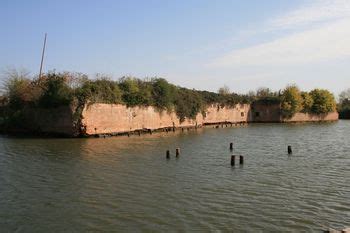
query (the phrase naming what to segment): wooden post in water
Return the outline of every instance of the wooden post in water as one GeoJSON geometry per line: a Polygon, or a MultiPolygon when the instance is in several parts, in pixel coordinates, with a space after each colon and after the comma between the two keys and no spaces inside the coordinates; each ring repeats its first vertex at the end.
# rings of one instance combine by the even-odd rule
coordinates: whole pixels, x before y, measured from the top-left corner
{"type": "Polygon", "coordinates": [[[231,155],[231,166],[235,166],[235,155],[231,155]]]}
{"type": "Polygon", "coordinates": [[[292,148],[289,144],[288,149],[288,154],[292,154],[292,148]]]}
{"type": "Polygon", "coordinates": [[[231,142],[229,147],[231,151],[232,149],[233,151],[233,142],[231,142]]]}
{"type": "Polygon", "coordinates": [[[179,157],[180,153],[180,148],[176,148],[176,157],[179,157]]]}
{"type": "Polygon", "coordinates": [[[241,154],[239,158],[239,162],[242,166],[244,162],[244,158],[241,154]]]}
{"type": "Polygon", "coordinates": [[[168,149],[166,152],[166,158],[169,159],[170,159],[170,151],[168,149]]]}

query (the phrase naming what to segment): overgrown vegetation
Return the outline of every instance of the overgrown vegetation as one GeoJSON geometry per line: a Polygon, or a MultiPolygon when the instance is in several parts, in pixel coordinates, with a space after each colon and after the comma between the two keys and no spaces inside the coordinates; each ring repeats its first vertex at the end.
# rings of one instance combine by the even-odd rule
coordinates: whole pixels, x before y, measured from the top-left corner
{"type": "Polygon", "coordinates": [[[6,73],[6,80],[3,84],[3,89],[2,106],[6,105],[6,110],[2,111],[5,116],[12,120],[20,120],[22,111],[26,107],[55,108],[61,106],[73,104],[79,106],[76,111],[82,111],[81,107],[86,103],[99,103],[124,104],[130,107],[135,106],[154,106],[160,110],[175,111],[182,122],[187,118],[195,118],[197,114],[201,112],[205,115],[205,110],[208,105],[215,104],[219,104],[219,107],[229,106],[233,106],[239,103],[247,103],[280,104],[284,117],[291,117],[297,112],[301,111],[320,114],[334,111],[335,107],[334,96],[326,90],[315,89],[309,93],[302,92],[295,86],[289,86],[282,92],[273,92],[267,88],[261,88],[254,92],[250,92],[246,95],[241,95],[231,92],[227,86],[219,89],[217,93],[206,91],[200,91],[176,86],[167,82],[165,79],[156,77],[142,80],[132,77],[124,77],[116,81],[101,75],[92,80],[85,75],[78,73],[62,73],[50,72],[44,75],[40,78],[30,78],[27,72],[18,72],[13,70],[6,73]]]}
{"type": "Polygon", "coordinates": [[[301,94],[299,88],[293,85],[285,88],[281,96],[281,105],[282,115],[287,118],[291,118],[294,114],[303,110],[303,102],[304,102],[301,94]]]}
{"type": "Polygon", "coordinates": [[[332,93],[327,90],[321,89],[315,89],[308,93],[306,92],[301,92],[297,86],[292,85],[286,87],[283,91],[281,97],[281,105],[282,115],[286,118],[292,117],[295,113],[300,112],[316,114],[323,114],[335,111],[336,109],[336,104],[335,99],[332,93]]]}
{"type": "Polygon", "coordinates": [[[315,89],[310,92],[310,96],[311,96],[313,100],[313,104],[311,108],[311,112],[317,114],[322,114],[331,112],[336,110],[336,104],[335,99],[332,93],[331,94],[328,90],[320,89],[315,89]]]}
{"type": "Polygon", "coordinates": [[[258,88],[256,92],[252,91],[249,92],[248,95],[251,100],[252,98],[252,102],[259,104],[270,105],[280,104],[281,102],[281,93],[279,92],[274,92],[269,89],[270,88],[263,87],[262,88],[258,88]]]}
{"type": "Polygon", "coordinates": [[[206,106],[210,104],[219,103],[222,107],[227,105],[232,106],[238,103],[248,103],[253,99],[246,95],[240,95],[230,92],[227,86],[220,93],[216,93],[205,91],[201,91],[179,87],[169,83],[165,79],[156,77],[142,80],[132,77],[124,77],[116,81],[114,81],[105,76],[98,76],[93,81],[85,75],[77,73],[62,73],[50,72],[44,75],[40,78],[31,79],[28,74],[23,73],[19,74],[13,71],[7,73],[6,80],[4,84],[4,90],[7,101],[7,106],[11,113],[7,115],[13,116],[15,111],[19,111],[27,106],[45,108],[54,108],[64,105],[88,103],[99,103],[124,104],[130,107],[137,106],[154,106],[160,110],[175,111],[182,122],[187,118],[195,118],[198,113],[204,113],[206,106]]]}

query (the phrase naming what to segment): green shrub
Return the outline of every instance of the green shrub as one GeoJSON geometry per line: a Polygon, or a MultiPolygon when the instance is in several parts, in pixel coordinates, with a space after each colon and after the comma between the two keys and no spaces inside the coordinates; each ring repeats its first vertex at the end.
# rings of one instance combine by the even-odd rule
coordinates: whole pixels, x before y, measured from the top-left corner
{"type": "Polygon", "coordinates": [[[211,104],[220,103],[222,100],[222,98],[220,98],[220,94],[212,92],[206,91],[198,91],[198,94],[200,94],[201,98],[205,104],[209,105],[211,104]]]}
{"type": "Polygon", "coordinates": [[[72,89],[68,86],[66,80],[64,76],[59,74],[53,73],[48,73],[44,78],[43,84],[44,84],[43,88],[43,92],[39,99],[39,106],[46,108],[52,108],[64,105],[69,105],[73,99],[73,93],[72,89]]]}
{"type": "Polygon", "coordinates": [[[319,89],[315,89],[311,91],[310,94],[313,100],[313,104],[311,109],[312,111],[312,113],[318,114],[322,114],[332,112],[336,110],[336,103],[333,94],[328,91],[329,90],[319,89]]]}
{"type": "Polygon", "coordinates": [[[143,81],[138,79],[138,84],[139,90],[137,94],[138,95],[140,96],[139,105],[147,106],[154,105],[153,96],[153,87],[151,82],[147,81],[143,81]]]}
{"type": "Polygon", "coordinates": [[[109,103],[111,104],[122,103],[122,93],[118,85],[119,84],[115,82],[105,78],[100,78],[102,79],[94,80],[87,80],[81,87],[76,90],[76,94],[75,94],[79,101],[83,102],[102,103],[109,103]]]}
{"type": "Polygon", "coordinates": [[[16,71],[10,71],[6,73],[5,79],[3,85],[3,89],[5,93],[5,97],[3,97],[9,100],[8,102],[9,106],[13,109],[21,109],[26,103],[31,101],[30,97],[30,93],[31,81],[28,76],[24,74],[20,74],[16,71]]]}
{"type": "Polygon", "coordinates": [[[299,88],[293,85],[286,87],[283,92],[281,98],[281,108],[283,117],[290,118],[296,113],[301,111],[303,108],[302,103],[303,105],[303,99],[300,92],[299,88]]]}
{"type": "Polygon", "coordinates": [[[149,101],[147,98],[149,98],[149,96],[144,96],[144,94],[140,89],[139,85],[142,81],[135,78],[129,77],[125,77],[119,80],[119,86],[122,91],[122,100],[127,106],[131,107],[139,105],[147,105],[149,101]]]}
{"type": "MultiPolygon", "coordinates": [[[[137,106],[153,106],[161,110],[174,110],[182,122],[186,119],[195,119],[198,113],[205,114],[205,110],[208,105],[217,104],[221,107],[228,106],[234,106],[240,103],[258,103],[268,105],[281,104],[282,112],[284,117],[291,117],[298,111],[310,112],[318,114],[330,112],[335,110],[335,103],[333,95],[329,91],[316,89],[310,93],[300,93],[299,89],[295,86],[289,86],[284,90],[282,94],[274,92],[267,88],[260,88],[255,92],[251,92],[247,95],[242,95],[231,93],[227,85],[220,89],[218,93],[206,91],[201,91],[178,87],[169,83],[165,79],[157,78],[142,80],[131,77],[124,77],[116,81],[111,80],[105,77],[101,77],[95,80],[89,80],[86,75],[75,73],[59,73],[51,72],[38,79],[31,80],[26,73],[11,72],[7,77],[4,87],[5,93],[4,97],[8,106],[7,116],[13,115],[13,120],[21,118],[21,111],[26,105],[53,108],[63,105],[68,105],[72,103],[77,103],[77,112],[75,117],[78,121],[83,107],[85,103],[95,103],[124,104],[130,107],[137,106]]],[[[339,104],[339,108],[348,109],[347,107],[339,104]]]]}
{"type": "Polygon", "coordinates": [[[196,119],[197,114],[201,112],[203,108],[203,103],[201,97],[198,92],[191,90],[183,88],[179,88],[177,91],[175,99],[175,108],[177,115],[182,123],[186,118],[192,119],[196,119]]]}
{"type": "Polygon", "coordinates": [[[166,80],[161,78],[157,78],[157,79],[152,80],[152,94],[153,102],[154,106],[155,106],[161,109],[166,109],[170,110],[172,107],[174,103],[175,95],[175,86],[169,84],[166,80]]]}
{"type": "Polygon", "coordinates": [[[276,96],[271,96],[267,97],[255,98],[252,102],[256,104],[270,105],[274,105],[282,103],[281,102],[281,98],[276,96]]]}
{"type": "Polygon", "coordinates": [[[312,111],[312,107],[314,102],[312,97],[309,93],[305,92],[303,92],[301,93],[302,99],[302,107],[303,107],[302,111],[306,113],[311,113],[312,111]]]}

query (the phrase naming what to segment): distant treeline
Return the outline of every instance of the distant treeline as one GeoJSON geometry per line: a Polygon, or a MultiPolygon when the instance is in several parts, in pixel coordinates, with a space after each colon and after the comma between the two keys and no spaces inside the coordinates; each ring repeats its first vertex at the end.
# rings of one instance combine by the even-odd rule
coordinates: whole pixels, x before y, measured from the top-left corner
{"type": "Polygon", "coordinates": [[[339,102],[337,108],[338,106],[339,118],[342,119],[350,119],[350,89],[348,89],[344,91],[339,95],[339,102]]]}
{"type": "Polygon", "coordinates": [[[283,91],[273,92],[267,88],[261,88],[254,92],[250,92],[247,94],[238,94],[230,92],[228,87],[219,88],[218,93],[185,88],[174,85],[159,77],[142,79],[131,77],[123,77],[116,81],[104,76],[98,76],[94,79],[89,79],[86,75],[78,73],[62,73],[50,72],[44,75],[40,78],[30,78],[27,73],[14,70],[7,73],[3,87],[4,93],[1,99],[5,114],[8,118],[15,118],[21,116],[21,110],[27,106],[45,108],[53,108],[64,105],[71,105],[82,106],[86,103],[99,103],[124,104],[131,107],[136,106],[154,106],[160,110],[175,111],[182,122],[186,118],[195,118],[198,113],[205,115],[205,110],[208,105],[213,104],[217,104],[222,107],[227,106],[233,106],[239,103],[281,104],[282,114],[286,117],[291,117],[297,112],[308,112],[318,114],[326,113],[334,111],[336,107],[334,97],[329,91],[325,90],[316,89],[308,93],[302,92],[295,86],[288,86],[283,91]]]}

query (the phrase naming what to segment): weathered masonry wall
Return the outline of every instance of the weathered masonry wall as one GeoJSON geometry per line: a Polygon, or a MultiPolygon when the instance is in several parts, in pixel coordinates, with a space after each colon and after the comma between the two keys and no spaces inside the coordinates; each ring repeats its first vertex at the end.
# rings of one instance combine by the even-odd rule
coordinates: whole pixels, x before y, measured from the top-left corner
{"type": "Polygon", "coordinates": [[[252,117],[254,122],[280,122],[281,120],[281,114],[280,105],[278,104],[253,104],[251,105],[252,113],[251,111],[252,117]]]}
{"type": "Polygon", "coordinates": [[[283,122],[309,122],[328,121],[334,121],[338,120],[339,116],[340,115],[336,112],[332,112],[332,113],[317,115],[310,114],[306,113],[297,113],[290,119],[284,119],[283,122]]]}
{"type": "Polygon", "coordinates": [[[207,108],[205,118],[201,113],[196,116],[196,119],[187,119],[181,123],[175,112],[158,111],[153,107],[135,107],[129,108],[124,105],[116,104],[92,104],[90,105],[86,105],[82,113],[82,125],[83,123],[87,135],[100,134],[120,133],[138,130],[147,129],[153,130],[161,128],[174,127],[191,127],[200,126],[204,124],[231,122],[246,122],[251,121],[250,110],[250,105],[237,105],[231,108],[223,108],[213,105],[207,108]]]}
{"type": "Polygon", "coordinates": [[[337,112],[333,112],[325,114],[315,115],[317,114],[301,113],[296,113],[292,118],[288,119],[282,117],[281,113],[281,109],[279,104],[253,104],[251,107],[251,112],[253,120],[251,121],[256,122],[307,122],[330,121],[335,121],[339,119],[339,115],[337,112]]]}
{"type": "Polygon", "coordinates": [[[175,113],[169,113],[165,111],[161,112],[156,111],[156,109],[152,107],[136,107],[128,108],[124,105],[106,104],[93,104],[91,105],[86,105],[82,113],[82,124],[84,125],[86,134],[90,135],[94,134],[119,133],[144,129],[152,129],[150,130],[169,127],[180,127],[178,126],[187,127],[202,124],[203,120],[202,115],[198,114],[195,120],[186,120],[182,123],[180,123],[175,113]]]}
{"type": "Polygon", "coordinates": [[[238,104],[233,107],[225,107],[221,108],[221,107],[217,105],[213,105],[207,108],[206,113],[206,114],[203,120],[203,124],[211,124],[228,122],[231,123],[246,122],[250,122],[252,121],[251,108],[249,104],[238,104]]]}
{"type": "Polygon", "coordinates": [[[208,106],[203,117],[201,112],[193,119],[187,119],[181,123],[175,112],[159,111],[153,107],[136,107],[128,108],[127,106],[118,104],[88,104],[84,106],[81,115],[81,125],[75,124],[74,119],[80,116],[74,116],[74,107],[65,106],[52,109],[29,108],[25,110],[24,115],[23,124],[25,128],[19,128],[18,132],[27,132],[73,136],[77,136],[81,133],[86,135],[105,134],[115,134],[141,130],[152,130],[175,127],[199,127],[206,124],[262,122],[299,122],[322,121],[334,121],[338,120],[338,112],[321,115],[315,115],[300,113],[295,114],[291,119],[282,119],[279,105],[271,105],[257,104],[253,105],[245,104],[239,104],[232,107],[221,107],[217,105],[208,106]]]}
{"type": "Polygon", "coordinates": [[[217,105],[208,106],[204,117],[200,112],[195,119],[187,119],[181,123],[175,112],[158,111],[153,107],[135,107],[129,108],[124,105],[106,104],[92,104],[85,106],[82,115],[82,123],[85,129],[86,135],[120,133],[138,130],[143,130],[148,129],[152,130],[171,127],[191,127],[200,126],[206,124],[229,123],[254,122],[297,122],[320,121],[333,121],[338,120],[338,112],[321,115],[315,115],[300,113],[295,114],[291,119],[282,119],[279,105],[257,105],[239,104],[233,107],[221,107],[217,105]]]}
{"type": "Polygon", "coordinates": [[[25,109],[24,114],[24,119],[23,119],[25,127],[24,131],[36,133],[47,133],[61,135],[72,136],[76,136],[77,132],[73,124],[73,111],[71,107],[67,106],[63,106],[56,108],[52,109],[34,108],[29,108],[25,109]]]}

